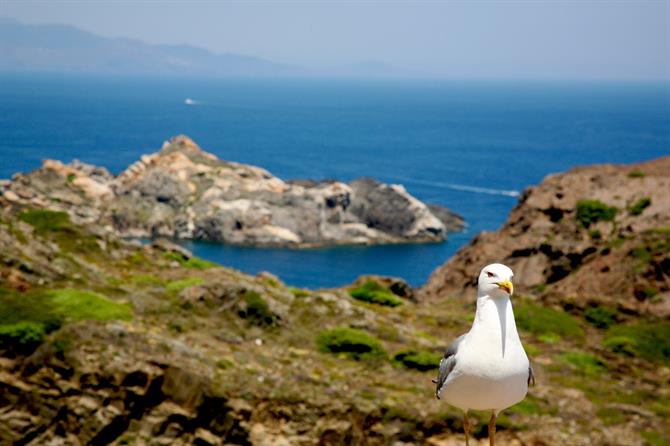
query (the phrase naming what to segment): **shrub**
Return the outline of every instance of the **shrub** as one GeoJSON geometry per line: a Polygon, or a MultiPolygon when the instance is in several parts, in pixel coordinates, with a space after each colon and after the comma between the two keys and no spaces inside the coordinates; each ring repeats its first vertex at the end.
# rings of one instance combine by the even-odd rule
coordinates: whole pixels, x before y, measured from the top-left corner
{"type": "Polygon", "coordinates": [[[42,341],[46,335],[45,324],[33,322],[21,322],[13,324],[0,326],[0,348],[5,349],[15,349],[19,351],[29,352],[35,349],[42,341]]]}
{"type": "Polygon", "coordinates": [[[670,324],[663,322],[656,323],[641,323],[630,325],[625,325],[612,327],[607,333],[603,342],[604,346],[612,351],[630,356],[638,356],[650,360],[665,362],[670,362],[670,324]]]}
{"type": "Polygon", "coordinates": [[[629,214],[633,216],[637,216],[641,214],[647,207],[651,205],[651,199],[648,197],[644,197],[639,200],[633,204],[629,210],[629,214]]]}
{"type": "Polygon", "coordinates": [[[549,308],[540,306],[524,300],[518,302],[515,308],[515,313],[517,325],[522,329],[538,335],[554,334],[563,338],[582,339],[584,336],[584,332],[575,318],[567,313],[549,308]]]}
{"type": "Polygon", "coordinates": [[[271,310],[268,304],[259,293],[252,291],[246,291],[242,296],[245,306],[240,310],[239,315],[255,325],[273,325],[276,323],[277,317],[271,310]]]}
{"type": "Polygon", "coordinates": [[[576,207],[576,219],[584,228],[588,228],[590,225],[599,221],[611,221],[615,218],[618,208],[609,206],[598,200],[578,200],[576,207]]]}
{"type": "Polygon", "coordinates": [[[322,332],[317,338],[316,342],[320,351],[332,353],[343,353],[352,359],[359,360],[382,358],[387,355],[380,341],[367,333],[360,330],[343,327],[322,332]]]}
{"type": "Polygon", "coordinates": [[[646,175],[643,171],[639,170],[633,170],[628,173],[628,177],[633,178],[642,178],[646,176],[646,175]]]}
{"type": "Polygon", "coordinates": [[[360,287],[350,290],[350,295],[355,299],[367,302],[388,306],[395,307],[402,304],[402,300],[396,296],[386,288],[377,282],[370,280],[361,285],[360,287]]]}
{"type": "Polygon", "coordinates": [[[591,238],[595,240],[598,240],[602,238],[602,235],[600,231],[598,230],[589,230],[589,232],[588,233],[591,238]]]}
{"type": "Polygon", "coordinates": [[[596,307],[591,307],[585,310],[584,315],[587,322],[597,328],[601,328],[605,329],[612,325],[616,320],[616,313],[613,311],[603,307],[598,306],[596,307]]]}
{"type": "Polygon", "coordinates": [[[427,351],[406,350],[396,354],[393,359],[397,362],[408,368],[423,371],[433,370],[438,368],[442,355],[427,351]]]}

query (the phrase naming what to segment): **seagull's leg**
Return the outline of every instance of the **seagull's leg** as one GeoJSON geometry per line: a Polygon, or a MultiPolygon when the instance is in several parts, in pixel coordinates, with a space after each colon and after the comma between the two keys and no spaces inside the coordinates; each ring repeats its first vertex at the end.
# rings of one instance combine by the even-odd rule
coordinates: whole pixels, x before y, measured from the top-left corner
{"type": "Polygon", "coordinates": [[[495,446],[495,442],[496,422],[497,414],[495,410],[493,410],[492,413],[490,421],[488,426],[489,442],[490,446],[495,446]]]}
{"type": "Polygon", "coordinates": [[[469,442],[470,426],[467,411],[464,411],[463,416],[463,423],[465,438],[465,442],[466,446],[469,446],[469,442]]]}

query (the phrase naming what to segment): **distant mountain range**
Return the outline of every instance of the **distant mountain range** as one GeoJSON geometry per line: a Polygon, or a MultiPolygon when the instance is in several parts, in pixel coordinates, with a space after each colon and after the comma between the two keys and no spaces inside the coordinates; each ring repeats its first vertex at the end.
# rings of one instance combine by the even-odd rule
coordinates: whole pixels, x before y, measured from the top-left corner
{"type": "Polygon", "coordinates": [[[182,75],[243,76],[295,76],[326,75],[349,76],[407,76],[407,72],[377,61],[366,61],[325,69],[316,69],[280,63],[252,56],[228,53],[216,54],[204,49],[188,45],[149,44],[141,41],[127,38],[107,38],[67,25],[40,25],[24,24],[13,19],[0,17],[0,72],[69,72],[111,74],[157,74],[182,75]]]}

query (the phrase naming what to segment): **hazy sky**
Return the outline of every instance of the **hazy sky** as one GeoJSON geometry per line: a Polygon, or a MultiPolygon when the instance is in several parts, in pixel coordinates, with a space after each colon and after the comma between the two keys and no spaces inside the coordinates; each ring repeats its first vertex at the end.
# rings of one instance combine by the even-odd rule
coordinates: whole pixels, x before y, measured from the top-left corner
{"type": "Polygon", "coordinates": [[[452,77],[549,78],[670,79],[670,0],[598,1],[569,0],[559,1],[530,0],[526,1],[220,1],[60,1],[0,0],[0,14],[31,23],[65,23],[109,37],[130,37],[153,43],[187,43],[217,52],[230,52],[254,55],[280,62],[321,67],[371,60],[381,61],[422,74],[452,77]]]}

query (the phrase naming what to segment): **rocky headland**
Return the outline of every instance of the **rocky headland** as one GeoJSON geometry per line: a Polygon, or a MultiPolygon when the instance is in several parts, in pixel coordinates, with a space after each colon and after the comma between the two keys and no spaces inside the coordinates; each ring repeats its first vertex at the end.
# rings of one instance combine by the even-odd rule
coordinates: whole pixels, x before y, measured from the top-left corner
{"type": "Polygon", "coordinates": [[[424,298],[469,297],[474,293],[476,276],[482,262],[499,261],[512,267],[516,275],[515,285],[522,291],[545,301],[584,309],[596,305],[606,305],[627,314],[645,314],[666,317],[670,315],[670,156],[652,161],[630,165],[598,165],[574,169],[565,173],[548,176],[540,185],[526,189],[504,224],[498,231],[481,233],[444,265],[435,271],[420,293],[424,298]]]}
{"type": "Polygon", "coordinates": [[[408,193],[401,185],[383,184],[371,179],[358,179],[347,184],[336,181],[285,181],[258,167],[221,160],[200,148],[186,136],[178,136],[165,143],[159,152],[143,156],[116,177],[103,168],[77,162],[66,164],[51,160],[46,160],[41,168],[26,174],[18,174],[0,188],[0,194],[14,203],[67,212],[76,223],[99,225],[124,237],[165,237],[214,241],[240,245],[302,247],[350,244],[372,244],[414,242],[437,242],[445,240],[448,232],[462,230],[464,223],[460,217],[444,208],[427,206],[408,193]]]}
{"type": "MultiPolygon", "coordinates": [[[[595,166],[553,176],[525,193],[499,232],[481,235],[435,273],[425,288],[413,291],[402,279],[364,276],[348,287],[326,290],[295,289],[268,273],[251,276],[202,260],[165,239],[144,245],[119,237],[120,232],[109,228],[94,206],[65,205],[59,212],[37,201],[49,196],[72,204],[79,193],[60,187],[74,195],[47,195],[48,169],[35,178],[36,185],[8,186],[0,201],[0,443],[22,445],[396,445],[454,446],[463,444],[461,414],[435,398],[432,380],[444,347],[470,327],[473,307],[472,279],[482,264],[497,260],[512,264],[516,273],[515,314],[520,333],[535,370],[537,384],[523,402],[503,412],[498,421],[499,443],[516,446],[571,445],[657,446],[670,443],[670,324],[665,309],[668,301],[668,158],[631,166],[595,166]],[[28,198],[18,193],[42,188],[45,192],[28,198]],[[581,270],[592,271],[591,284],[581,270]],[[635,290],[649,288],[642,299],[635,290]],[[568,261],[582,253],[574,267],[568,261]]],[[[80,166],[87,174],[64,179],[105,195],[118,193],[85,182],[104,184],[115,180],[103,171],[80,166]]],[[[485,446],[487,413],[472,413],[474,445],[485,446]]]]}

